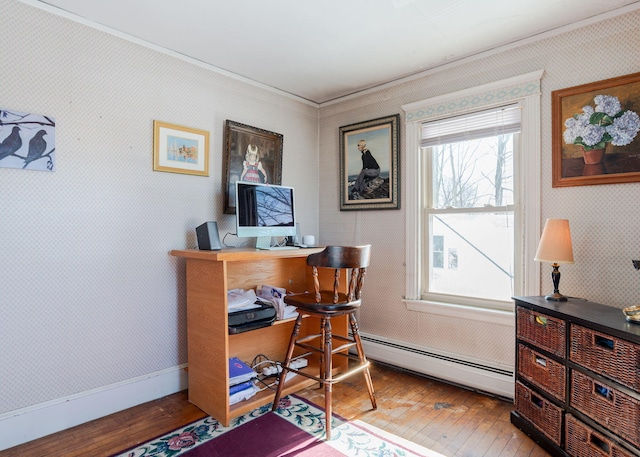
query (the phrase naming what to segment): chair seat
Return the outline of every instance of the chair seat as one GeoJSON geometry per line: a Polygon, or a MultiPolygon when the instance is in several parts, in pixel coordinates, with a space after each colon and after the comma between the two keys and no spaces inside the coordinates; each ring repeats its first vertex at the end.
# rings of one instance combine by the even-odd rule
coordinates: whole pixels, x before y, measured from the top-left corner
{"type": "Polygon", "coordinates": [[[321,297],[320,302],[316,302],[315,294],[307,292],[303,294],[286,295],[284,300],[286,304],[294,306],[304,311],[316,313],[341,313],[355,310],[361,306],[361,299],[349,301],[347,295],[343,293],[338,293],[338,303],[333,303],[334,296],[333,291],[320,291],[321,297]]]}

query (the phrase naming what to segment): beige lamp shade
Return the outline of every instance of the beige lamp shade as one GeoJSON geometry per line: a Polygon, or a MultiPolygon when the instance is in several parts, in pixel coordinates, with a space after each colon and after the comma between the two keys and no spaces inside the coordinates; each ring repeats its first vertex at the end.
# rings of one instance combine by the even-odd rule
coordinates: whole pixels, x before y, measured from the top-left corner
{"type": "Polygon", "coordinates": [[[570,230],[569,221],[565,219],[547,219],[543,231],[534,259],[535,261],[562,264],[570,264],[574,263],[570,230]]]}

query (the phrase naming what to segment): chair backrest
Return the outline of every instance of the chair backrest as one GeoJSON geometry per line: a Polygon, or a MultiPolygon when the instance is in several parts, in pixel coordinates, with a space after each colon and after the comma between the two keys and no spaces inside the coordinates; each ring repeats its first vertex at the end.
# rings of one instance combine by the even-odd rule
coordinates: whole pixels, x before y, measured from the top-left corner
{"type": "Polygon", "coordinates": [[[362,246],[328,246],[321,252],[307,256],[307,264],[312,266],[312,271],[314,283],[314,289],[316,302],[320,302],[321,298],[320,287],[318,276],[318,268],[329,268],[334,269],[333,303],[337,303],[339,299],[339,281],[341,269],[350,269],[351,271],[347,294],[348,301],[360,300],[366,270],[370,261],[370,245],[362,246]]]}

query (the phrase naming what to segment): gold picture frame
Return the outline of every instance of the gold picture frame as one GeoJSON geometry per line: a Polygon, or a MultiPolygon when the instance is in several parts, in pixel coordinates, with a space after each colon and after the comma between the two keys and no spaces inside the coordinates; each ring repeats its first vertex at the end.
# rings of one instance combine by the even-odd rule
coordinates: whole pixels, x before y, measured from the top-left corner
{"type": "Polygon", "coordinates": [[[640,115],[640,72],[554,91],[552,93],[552,187],[560,187],[635,182],[640,181],[640,134],[632,127],[638,125],[638,115],[640,115]],[[584,128],[588,121],[588,128],[596,128],[599,133],[586,140],[588,134],[584,128]],[[621,130],[614,126],[614,122],[621,122],[621,130]],[[577,133],[584,132],[584,138],[577,133]],[[618,133],[613,132],[612,128],[616,128],[618,133]],[[613,140],[612,135],[619,137],[613,140]]]}
{"type": "Polygon", "coordinates": [[[209,131],[201,130],[154,120],[153,155],[153,170],[157,171],[205,176],[209,176],[209,131]]]}

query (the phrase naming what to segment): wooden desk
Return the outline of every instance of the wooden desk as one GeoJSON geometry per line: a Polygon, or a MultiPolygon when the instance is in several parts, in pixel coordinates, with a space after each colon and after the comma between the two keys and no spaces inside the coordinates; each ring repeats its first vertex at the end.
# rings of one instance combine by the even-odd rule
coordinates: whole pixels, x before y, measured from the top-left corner
{"type": "MultiPolygon", "coordinates": [[[[319,251],[323,248],[268,251],[251,249],[224,249],[220,251],[172,250],[171,255],[186,259],[186,279],[189,400],[225,426],[229,425],[230,419],[246,413],[273,400],[276,390],[268,390],[258,393],[251,399],[229,406],[228,359],[234,356],[250,363],[256,355],[263,354],[272,360],[283,361],[295,319],[277,321],[271,326],[233,335],[228,335],[228,316],[227,291],[231,289],[254,289],[259,285],[268,285],[282,287],[292,292],[302,292],[313,287],[311,280],[311,269],[306,264],[306,256],[319,251]]],[[[285,395],[313,384],[312,380],[297,375],[285,385],[285,395]]],[[[340,318],[333,321],[335,334],[347,335],[348,324],[346,319],[340,318]]],[[[306,334],[308,328],[319,331],[318,319],[308,318],[304,322],[301,334],[306,334]]],[[[308,369],[319,373],[318,361],[310,359],[308,369]]],[[[341,356],[337,361],[336,371],[341,371],[344,367],[341,356]]]]}

